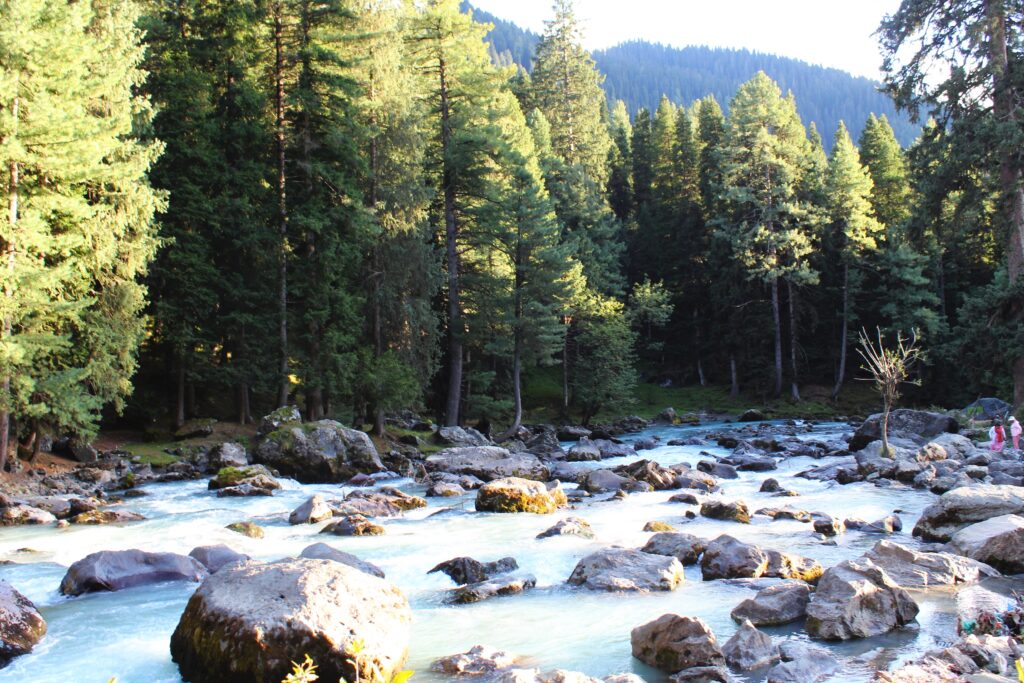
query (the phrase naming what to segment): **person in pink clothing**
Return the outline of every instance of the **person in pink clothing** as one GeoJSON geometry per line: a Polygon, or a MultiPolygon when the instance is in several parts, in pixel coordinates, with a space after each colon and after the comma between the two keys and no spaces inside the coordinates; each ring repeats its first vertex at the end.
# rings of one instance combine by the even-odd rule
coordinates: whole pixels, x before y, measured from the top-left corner
{"type": "Polygon", "coordinates": [[[996,419],[989,431],[990,443],[989,447],[992,452],[1000,452],[1004,449],[1006,441],[1006,435],[1000,419],[996,419]]]}
{"type": "Polygon", "coordinates": [[[1010,416],[1008,420],[1009,428],[1009,433],[1013,443],[1013,447],[1016,451],[1020,449],[1020,439],[1022,432],[1024,429],[1014,416],[1010,416]]]}

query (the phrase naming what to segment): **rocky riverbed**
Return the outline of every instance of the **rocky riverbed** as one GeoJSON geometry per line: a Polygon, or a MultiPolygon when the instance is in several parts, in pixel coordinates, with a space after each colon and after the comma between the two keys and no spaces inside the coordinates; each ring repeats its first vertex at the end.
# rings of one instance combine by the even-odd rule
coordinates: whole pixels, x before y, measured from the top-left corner
{"type": "MultiPolygon", "coordinates": [[[[634,421],[591,434],[579,429],[525,429],[517,441],[496,447],[472,430],[422,431],[422,441],[443,441],[448,448],[421,459],[412,443],[380,454],[364,436],[334,423],[299,424],[290,413],[270,416],[251,450],[226,445],[157,473],[114,456],[0,500],[0,640],[17,646],[0,652],[12,662],[0,672],[0,681],[172,682],[219,665],[210,652],[229,650],[238,661],[250,659],[245,633],[256,624],[303,624],[303,643],[321,656],[325,674],[415,669],[414,681],[445,681],[472,670],[506,681],[716,681],[869,681],[882,669],[891,681],[941,681],[943,661],[1004,672],[1012,659],[1006,641],[964,645],[957,632],[957,619],[986,601],[999,607],[1016,583],[998,573],[1020,571],[1024,469],[1010,453],[995,457],[955,433],[956,424],[939,415],[895,414],[892,458],[881,457],[871,421],[857,429],[842,423],[686,421],[670,414],[658,425],[634,421]],[[355,659],[341,646],[353,632],[370,650],[355,659]],[[340,589],[380,608],[366,612],[340,598],[340,589]],[[955,642],[972,655],[936,654],[955,642]],[[217,648],[199,634],[216,633],[217,648]],[[340,622],[350,635],[331,635],[340,622]],[[330,603],[329,613],[306,608],[330,603]]],[[[286,637],[274,641],[272,663],[252,664],[270,670],[292,654],[286,637]]]]}

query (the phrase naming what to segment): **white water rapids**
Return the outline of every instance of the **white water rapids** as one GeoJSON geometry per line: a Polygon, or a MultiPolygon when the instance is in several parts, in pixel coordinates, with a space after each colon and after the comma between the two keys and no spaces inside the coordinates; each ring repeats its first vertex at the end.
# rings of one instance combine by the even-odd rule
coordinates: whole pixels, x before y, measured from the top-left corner
{"type": "MultiPolygon", "coordinates": [[[[654,683],[668,678],[630,657],[630,629],[668,612],[705,618],[723,644],[737,628],[728,612],[754,591],[738,583],[701,580],[699,567],[686,567],[686,582],[675,591],[646,594],[595,593],[565,584],[578,559],[603,546],[641,547],[652,534],[641,531],[647,521],[662,520],[685,532],[711,539],[725,532],[745,541],[814,558],[826,568],[867,551],[881,537],[852,530],[839,537],[836,547],[820,544],[808,523],[754,516],[751,525],[705,519],[686,520],[682,515],[690,506],[666,502],[676,491],[633,494],[621,501],[591,500],[551,515],[475,513],[473,491],[460,498],[428,498],[429,506],[395,519],[377,520],[387,528],[384,536],[343,538],[317,535],[322,525],[289,526],[287,514],[315,492],[337,499],[349,490],[337,485],[302,485],[287,479],[274,497],[218,498],[200,481],[145,486],[148,496],[127,501],[123,507],[142,513],[148,520],[121,526],[21,527],[0,531],[0,562],[0,576],[35,602],[48,623],[48,633],[33,651],[0,671],[0,683],[105,683],[115,675],[120,683],[181,683],[168,649],[170,636],[196,583],[168,583],[73,598],[59,596],[58,587],[67,565],[94,551],[133,548],[186,554],[196,546],[223,543],[262,561],[297,555],[307,544],[322,541],[379,565],[410,600],[414,616],[408,668],[415,670],[414,683],[447,680],[429,671],[431,661],[482,643],[528,658],[531,666],[577,670],[596,677],[631,671],[654,683]],[[425,574],[435,564],[459,555],[488,561],[511,555],[538,580],[536,590],[464,606],[448,606],[445,594],[455,586],[443,573],[425,574]],[[572,536],[536,540],[536,535],[570,514],[590,521],[597,537],[590,541],[572,536]],[[225,529],[225,524],[250,519],[266,528],[265,539],[250,539],[225,529]],[[434,517],[441,507],[454,512],[434,517]]],[[[935,495],[901,486],[886,489],[867,484],[841,485],[795,478],[797,472],[829,461],[798,457],[782,461],[773,473],[741,472],[739,480],[722,480],[722,500],[744,499],[751,509],[786,506],[872,521],[900,508],[905,531],[892,540],[913,545],[908,532],[935,495]],[[801,495],[787,499],[757,491],[767,476],[801,495]]],[[[921,608],[918,624],[886,636],[829,646],[842,661],[842,671],[830,680],[843,683],[869,680],[872,672],[955,638],[955,605],[950,591],[913,592],[921,608]]],[[[641,452],[637,458],[671,464],[684,461],[696,466],[702,450],[723,455],[728,451],[706,446],[664,447],[641,452]]],[[[625,439],[657,435],[665,441],[724,428],[718,424],[695,427],[657,427],[625,439]]],[[[805,638],[799,625],[763,629],[775,638],[805,638]]],[[[828,438],[844,430],[844,424],[817,425],[807,438],[828,438]]],[[[422,496],[423,487],[401,479],[388,484],[422,496]]],[[[588,465],[613,468],[630,460],[618,458],[588,465]]]]}

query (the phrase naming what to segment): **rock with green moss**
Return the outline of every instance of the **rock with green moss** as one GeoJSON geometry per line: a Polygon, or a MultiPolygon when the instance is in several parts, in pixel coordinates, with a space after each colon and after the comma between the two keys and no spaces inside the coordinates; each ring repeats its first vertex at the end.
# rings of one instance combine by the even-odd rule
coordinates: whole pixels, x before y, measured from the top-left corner
{"type": "Polygon", "coordinates": [[[477,511],[506,513],[519,512],[527,512],[543,514],[553,513],[558,509],[566,506],[568,502],[559,482],[546,483],[514,477],[509,477],[487,483],[478,490],[475,506],[477,511]]]}
{"type": "Polygon", "coordinates": [[[674,532],[676,528],[667,522],[659,521],[648,521],[643,528],[643,532],[654,532],[658,533],[665,532],[674,532]]]}
{"type": "Polygon", "coordinates": [[[397,516],[409,510],[426,507],[427,503],[423,498],[410,495],[391,487],[385,487],[377,491],[358,490],[350,492],[343,501],[333,503],[335,515],[345,515],[358,514],[370,517],[392,517],[397,516]]]}
{"type": "Polygon", "coordinates": [[[268,495],[275,490],[279,490],[281,486],[266,467],[258,465],[243,467],[225,467],[220,469],[215,477],[210,480],[208,486],[209,490],[222,490],[231,488],[248,487],[252,489],[259,489],[264,491],[263,495],[268,495]]]}
{"type": "Polygon", "coordinates": [[[284,425],[301,423],[301,414],[297,407],[293,406],[285,406],[274,411],[262,418],[257,431],[258,436],[264,436],[279,429],[284,425]]]}
{"type": "Polygon", "coordinates": [[[228,566],[206,580],[191,597],[172,636],[169,649],[185,680],[195,683],[221,683],[227,681],[278,683],[290,673],[292,661],[301,662],[307,654],[316,663],[318,677],[324,681],[388,681],[401,670],[406,659],[412,614],[407,600],[400,590],[388,582],[338,562],[318,559],[297,559],[271,563],[250,562],[228,566]]]}
{"type": "Polygon", "coordinates": [[[6,582],[0,579],[0,667],[4,666],[14,657],[29,653],[47,631],[47,624],[32,602],[6,582]]]}
{"type": "Polygon", "coordinates": [[[367,434],[358,430],[348,428],[334,420],[322,420],[305,424],[287,423],[261,437],[254,448],[253,459],[303,483],[343,482],[360,473],[371,473],[385,470],[378,452],[367,434]]]}
{"type": "Polygon", "coordinates": [[[255,523],[247,521],[242,521],[229,524],[224,528],[246,536],[250,538],[260,539],[264,538],[265,534],[264,529],[255,523]]]}
{"type": "Polygon", "coordinates": [[[146,520],[144,516],[136,512],[125,510],[98,509],[80,513],[71,517],[69,521],[74,524],[95,525],[116,524],[146,520]]]}
{"type": "Polygon", "coordinates": [[[217,421],[216,419],[209,418],[205,419],[197,419],[187,421],[173,433],[174,440],[181,440],[193,438],[204,438],[212,435],[217,421]]]}
{"type": "Polygon", "coordinates": [[[370,536],[381,535],[385,533],[384,527],[371,521],[364,516],[359,514],[352,514],[340,518],[327,524],[320,532],[340,536],[370,536]]]}

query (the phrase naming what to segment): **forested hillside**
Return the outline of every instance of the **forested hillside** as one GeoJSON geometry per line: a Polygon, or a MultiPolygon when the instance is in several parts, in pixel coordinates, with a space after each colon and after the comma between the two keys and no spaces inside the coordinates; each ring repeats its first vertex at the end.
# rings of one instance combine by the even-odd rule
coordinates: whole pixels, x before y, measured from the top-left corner
{"type": "MultiPolygon", "coordinates": [[[[712,95],[681,104],[665,98],[632,114],[621,100],[611,106],[569,0],[561,0],[534,51],[531,75],[495,64],[484,28],[450,0],[411,4],[291,0],[269,3],[16,0],[17,30],[0,38],[22,50],[2,54],[0,156],[7,210],[0,242],[7,266],[0,270],[0,430],[31,452],[49,435],[92,435],[121,409],[130,425],[177,424],[197,415],[245,422],[275,406],[298,405],[311,419],[327,415],[384,432],[386,414],[413,407],[452,425],[471,422],[511,436],[529,415],[531,388],[543,385],[565,419],[582,420],[631,408],[638,382],[720,386],[758,403],[776,397],[836,399],[860,371],[855,352],[860,329],[916,336],[927,358],[915,371],[921,402],[963,403],[982,392],[1024,399],[1023,217],[1021,100],[1003,65],[989,63],[972,18],[957,49],[977,52],[978,73],[922,92],[914,64],[890,74],[888,87],[906,107],[920,106],[937,117],[911,149],[902,148],[886,116],[868,116],[823,137],[803,112],[800,90],[789,95],[769,73],[755,72],[720,100],[712,95]],[[973,98],[978,83],[995,84],[991,101],[973,98]]],[[[889,55],[916,36],[912,20],[883,26],[889,55]]]]}
{"type": "MultiPolygon", "coordinates": [[[[880,92],[880,84],[839,70],[809,64],[800,60],[742,50],[699,46],[679,48],[639,41],[631,41],[607,49],[594,51],[593,58],[599,71],[605,75],[604,88],[611,103],[621,98],[632,114],[642,107],[654,111],[663,95],[678,104],[687,104],[711,94],[727,109],[727,103],[740,84],[762,70],[774,79],[784,91],[792,90],[797,97],[800,114],[806,125],[814,121],[825,138],[826,150],[831,148],[831,138],[841,120],[855,138],[861,134],[864,123],[870,114],[887,116],[900,143],[908,147],[920,133],[920,126],[913,124],[905,113],[898,112],[891,98],[880,92]]],[[[516,63],[530,70],[532,50],[541,37],[479,9],[473,9],[476,20],[493,24],[494,28],[488,35],[495,59],[502,64],[516,63]]]]}

